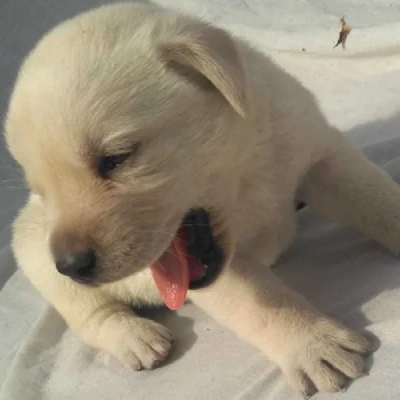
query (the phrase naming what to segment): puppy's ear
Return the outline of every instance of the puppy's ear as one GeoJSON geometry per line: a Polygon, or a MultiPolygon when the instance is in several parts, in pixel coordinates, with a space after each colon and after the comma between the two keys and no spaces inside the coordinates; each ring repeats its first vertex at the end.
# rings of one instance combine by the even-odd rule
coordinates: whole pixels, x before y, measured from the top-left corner
{"type": "Polygon", "coordinates": [[[239,55],[233,40],[229,34],[220,29],[207,25],[203,25],[200,30],[194,33],[183,36],[168,42],[164,42],[160,46],[162,53],[166,60],[196,71],[208,79],[219,91],[237,112],[240,116],[245,117],[246,113],[246,88],[245,75],[239,55]]]}

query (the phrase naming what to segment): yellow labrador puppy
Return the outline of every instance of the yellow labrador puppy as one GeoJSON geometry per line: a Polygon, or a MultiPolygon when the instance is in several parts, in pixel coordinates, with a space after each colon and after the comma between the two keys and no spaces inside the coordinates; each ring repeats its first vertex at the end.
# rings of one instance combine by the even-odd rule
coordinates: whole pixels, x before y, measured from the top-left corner
{"type": "Polygon", "coordinates": [[[84,341],[108,352],[133,369],[153,368],[165,359],[171,347],[171,334],[164,326],[133,314],[131,304],[163,304],[178,310],[188,298],[253,345],[278,364],[294,389],[308,397],[315,390],[334,392],[365,373],[364,357],[370,350],[369,341],[313,308],[305,299],[285,286],[268,269],[293,240],[296,228],[295,203],[303,200],[324,216],[349,225],[371,236],[395,253],[400,249],[400,188],[389,176],[370,162],[323,118],[312,95],[292,78],[244,42],[219,29],[198,20],[154,5],[116,4],[85,13],[57,26],[37,45],[22,66],[9,107],[5,128],[10,151],[23,168],[32,194],[15,223],[13,246],[18,263],[28,278],[84,341]]]}

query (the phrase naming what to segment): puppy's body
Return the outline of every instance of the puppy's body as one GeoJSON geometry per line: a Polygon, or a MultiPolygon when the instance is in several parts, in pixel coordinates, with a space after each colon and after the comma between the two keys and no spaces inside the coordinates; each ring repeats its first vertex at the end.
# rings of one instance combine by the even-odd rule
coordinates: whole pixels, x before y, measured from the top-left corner
{"type": "Polygon", "coordinates": [[[29,279],[85,341],[110,353],[132,368],[152,368],[165,358],[171,346],[171,336],[167,329],[157,323],[134,316],[130,304],[163,304],[148,267],[164,253],[187,211],[198,206],[212,210],[213,225],[226,254],[226,262],[222,273],[211,286],[188,293],[192,300],[278,363],[295,389],[308,396],[315,388],[325,391],[337,391],[350,379],[364,374],[364,356],[370,349],[364,338],[318,312],[300,296],[284,286],[267,269],[289,245],[296,232],[295,201],[301,199],[325,216],[356,227],[398,253],[400,246],[400,190],[388,176],[372,164],[323,118],[312,96],[292,78],[246,44],[211,26],[154,6],[115,5],[84,14],[61,25],[44,38],[27,59],[21,71],[12,99],[6,123],[7,137],[11,152],[24,169],[32,191],[29,201],[16,221],[13,245],[18,262],[29,279]],[[79,284],[58,273],[53,262],[56,250],[71,242],[95,247],[100,260],[95,287],[79,284]],[[93,168],[101,154],[120,153],[138,142],[143,144],[136,158],[120,168],[111,179],[101,180],[93,168]]]}

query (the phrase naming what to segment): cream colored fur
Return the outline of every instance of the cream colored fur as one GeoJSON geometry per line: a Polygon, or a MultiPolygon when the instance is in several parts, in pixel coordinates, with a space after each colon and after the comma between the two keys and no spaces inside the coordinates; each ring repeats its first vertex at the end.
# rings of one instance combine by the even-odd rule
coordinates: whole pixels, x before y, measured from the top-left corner
{"type": "Polygon", "coordinates": [[[277,362],[295,390],[306,396],[313,394],[313,384],[320,391],[333,392],[342,389],[348,378],[358,378],[365,373],[364,356],[371,350],[367,339],[321,313],[277,279],[268,269],[290,244],[296,232],[295,200],[300,199],[328,218],[353,226],[397,253],[400,247],[400,190],[390,177],[370,162],[324,119],[310,93],[265,57],[240,40],[202,22],[155,6],[126,4],[103,7],[65,22],[49,33],[28,56],[20,72],[10,104],[5,127],[10,151],[24,169],[32,195],[15,222],[13,246],[18,263],[28,278],[84,341],[108,352],[133,369],[152,368],[165,359],[171,347],[171,333],[163,326],[133,314],[131,304],[162,304],[147,267],[166,250],[186,211],[198,205],[212,210],[214,228],[229,258],[220,277],[208,288],[190,292],[191,300],[277,362]],[[99,288],[81,286],[56,271],[48,242],[55,238],[94,242],[100,255],[99,288]],[[137,157],[123,165],[107,183],[97,176],[94,166],[99,155],[117,153],[132,147],[139,142],[143,143],[137,157]]]}

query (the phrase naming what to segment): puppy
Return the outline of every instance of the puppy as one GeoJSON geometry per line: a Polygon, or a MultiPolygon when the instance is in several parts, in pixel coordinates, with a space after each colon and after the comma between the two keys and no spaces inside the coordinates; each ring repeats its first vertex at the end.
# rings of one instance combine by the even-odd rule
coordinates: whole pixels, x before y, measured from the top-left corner
{"type": "Polygon", "coordinates": [[[86,343],[109,352],[131,369],[154,368],[166,358],[171,346],[171,334],[164,326],[133,314],[131,305],[150,304],[179,309],[188,298],[253,345],[279,365],[292,387],[306,397],[316,390],[334,392],[365,373],[365,357],[371,350],[367,339],[327,317],[277,279],[268,269],[291,243],[296,231],[295,203],[303,200],[323,216],[359,229],[397,254],[400,248],[400,189],[393,180],[348,143],[347,139],[323,118],[312,95],[299,83],[243,41],[214,26],[154,5],[117,4],[89,11],[59,25],[41,40],[24,62],[11,99],[5,125],[6,136],[11,153],[23,169],[32,194],[14,224],[13,248],[18,263],[28,278],[86,343]]]}

